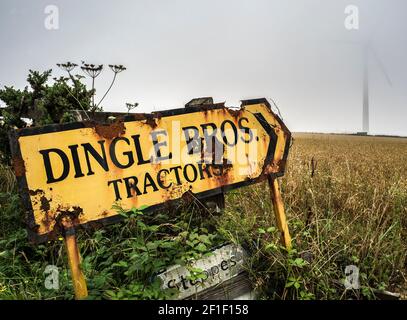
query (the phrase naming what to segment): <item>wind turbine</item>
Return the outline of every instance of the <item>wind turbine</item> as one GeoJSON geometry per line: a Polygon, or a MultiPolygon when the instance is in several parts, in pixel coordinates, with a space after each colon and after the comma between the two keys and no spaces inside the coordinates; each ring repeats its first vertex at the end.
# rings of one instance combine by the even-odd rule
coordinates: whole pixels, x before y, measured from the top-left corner
{"type": "Polygon", "coordinates": [[[363,113],[362,115],[363,119],[362,130],[364,131],[357,133],[359,134],[368,135],[370,127],[369,121],[370,120],[369,113],[370,115],[369,104],[370,100],[369,93],[369,58],[370,56],[374,57],[378,65],[385,77],[390,87],[392,87],[392,83],[390,78],[387,73],[383,64],[376,53],[372,46],[367,42],[363,46],[363,113]]]}
{"type": "MultiPolygon", "coordinates": [[[[369,77],[369,57],[372,56],[376,61],[378,65],[385,77],[390,87],[392,87],[392,83],[381,60],[376,53],[374,49],[370,44],[369,39],[370,39],[369,34],[371,35],[376,29],[377,24],[382,20],[375,18],[369,28],[369,20],[367,20],[368,32],[362,32],[366,35],[362,39],[362,41],[355,42],[351,41],[346,41],[347,43],[356,44],[361,47],[362,51],[363,77],[363,82],[362,86],[363,94],[362,126],[362,132],[357,133],[361,135],[368,135],[370,128],[369,124],[370,116],[369,103],[370,105],[369,77]]],[[[359,10],[358,6],[347,6],[345,9],[345,14],[347,14],[347,18],[345,20],[345,27],[348,31],[353,30],[359,31],[359,10]]],[[[381,13],[383,16],[383,11],[381,13]]]]}

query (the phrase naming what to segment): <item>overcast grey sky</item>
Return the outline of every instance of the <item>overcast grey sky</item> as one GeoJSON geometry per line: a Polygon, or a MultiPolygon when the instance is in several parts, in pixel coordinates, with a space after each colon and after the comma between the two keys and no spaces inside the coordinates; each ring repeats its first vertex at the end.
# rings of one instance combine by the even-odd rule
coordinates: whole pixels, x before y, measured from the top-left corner
{"type": "MultiPolygon", "coordinates": [[[[369,63],[370,77],[370,126],[372,134],[392,134],[407,135],[407,1],[403,0],[267,0],[199,0],[71,1],[42,0],[32,1],[0,0],[0,86],[10,85],[23,89],[28,69],[42,70],[53,68],[56,75],[62,73],[54,64],[67,61],[111,64],[123,64],[129,69],[119,75],[116,85],[103,103],[105,111],[124,111],[126,102],[140,102],[139,112],[181,107],[193,97],[213,96],[217,102],[226,101],[227,106],[238,106],[240,100],[260,97],[273,98],[279,106],[287,126],[293,131],[346,132],[360,131],[362,124],[362,43],[369,41],[390,77],[393,85],[388,84],[375,57],[371,56],[369,63]],[[355,5],[359,7],[360,29],[348,31],[343,24],[346,16],[344,11],[347,5],[355,5]],[[44,11],[47,5],[56,5],[59,10],[59,30],[47,30],[44,23],[47,15],[44,11]]],[[[99,99],[107,87],[113,73],[106,69],[96,82],[99,99]]]]}

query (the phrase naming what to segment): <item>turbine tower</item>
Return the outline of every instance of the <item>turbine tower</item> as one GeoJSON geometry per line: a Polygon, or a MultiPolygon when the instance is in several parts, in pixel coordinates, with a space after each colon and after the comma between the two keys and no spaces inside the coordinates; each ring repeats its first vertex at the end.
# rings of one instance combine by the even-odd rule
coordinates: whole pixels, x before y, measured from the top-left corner
{"type": "Polygon", "coordinates": [[[363,49],[363,116],[362,114],[363,119],[363,123],[362,127],[363,131],[367,134],[369,131],[369,74],[368,65],[369,61],[368,56],[369,56],[368,51],[368,47],[366,44],[363,49]]]}
{"type": "Polygon", "coordinates": [[[369,87],[369,57],[373,56],[375,59],[381,71],[385,77],[390,87],[392,87],[392,83],[390,78],[388,75],[382,62],[379,58],[374,49],[368,43],[364,43],[363,46],[363,100],[362,129],[363,131],[358,133],[366,135],[369,133],[370,127],[370,112],[369,107],[370,97],[369,92],[370,94],[369,87]]]}

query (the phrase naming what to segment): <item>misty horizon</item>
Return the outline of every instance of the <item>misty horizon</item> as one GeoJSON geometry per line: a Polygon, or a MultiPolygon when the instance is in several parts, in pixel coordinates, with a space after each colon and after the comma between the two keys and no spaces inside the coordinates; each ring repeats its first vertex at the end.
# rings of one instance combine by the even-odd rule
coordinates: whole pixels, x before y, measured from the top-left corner
{"type": "MultiPolygon", "coordinates": [[[[240,100],[263,98],[276,101],[287,126],[293,132],[355,133],[362,130],[363,47],[367,42],[373,51],[368,60],[370,101],[370,134],[407,135],[407,94],[405,89],[407,82],[407,40],[403,34],[407,24],[405,17],[407,3],[400,1],[338,1],[327,3],[319,1],[238,1],[169,1],[122,1],[118,3],[47,1],[2,1],[0,5],[0,36],[3,46],[0,64],[0,86],[12,86],[22,89],[27,85],[26,80],[29,69],[41,71],[53,68],[53,76],[64,75],[55,63],[70,61],[79,64],[83,60],[89,63],[104,64],[106,68],[96,80],[96,101],[100,100],[114,74],[107,68],[107,64],[123,64],[128,69],[119,75],[115,85],[102,104],[105,111],[126,112],[125,103],[139,102],[139,107],[133,112],[149,112],[183,107],[192,98],[210,96],[217,102],[225,102],[227,106],[240,107],[240,100]],[[358,30],[347,30],[344,25],[347,15],[344,11],[349,4],[359,8],[360,25],[358,30]],[[56,6],[59,14],[58,29],[49,30],[43,25],[48,15],[44,10],[49,5],[56,6]]],[[[85,83],[90,87],[90,81],[86,78],[85,83]]],[[[83,74],[77,66],[76,73],[83,74]]]]}

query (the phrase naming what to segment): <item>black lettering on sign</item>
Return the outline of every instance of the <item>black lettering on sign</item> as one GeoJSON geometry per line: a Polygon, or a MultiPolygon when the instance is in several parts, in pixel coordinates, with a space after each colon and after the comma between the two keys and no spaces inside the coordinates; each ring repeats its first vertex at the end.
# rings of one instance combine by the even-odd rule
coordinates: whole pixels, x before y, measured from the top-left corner
{"type": "Polygon", "coordinates": [[[183,174],[186,180],[191,183],[195,182],[197,178],[198,172],[197,174],[197,170],[194,164],[189,164],[185,166],[183,170],[183,174]],[[192,170],[192,175],[190,174],[188,174],[188,168],[191,168],[192,170]]]}
{"type": "MultiPolygon", "coordinates": [[[[67,146],[70,152],[66,153],[60,149],[56,148],[41,150],[48,183],[53,183],[66,179],[70,172],[70,164],[73,164],[74,178],[78,178],[95,174],[95,166],[99,165],[105,172],[109,171],[109,164],[120,169],[127,169],[134,166],[160,162],[171,159],[173,155],[172,151],[163,152],[164,148],[168,148],[167,138],[169,133],[165,130],[155,130],[150,133],[154,154],[147,158],[143,152],[147,152],[148,146],[141,146],[140,134],[132,135],[131,139],[124,137],[114,137],[107,146],[104,140],[97,141],[96,146],[90,143],[76,144],[67,146]],[[62,173],[56,175],[52,168],[60,161],[62,162],[62,173]],[[85,156],[85,160],[81,160],[81,156],[85,156]]],[[[200,124],[199,128],[195,126],[189,126],[181,128],[186,140],[187,150],[190,155],[200,153],[201,157],[200,163],[197,168],[192,165],[187,165],[183,168],[179,166],[171,168],[167,172],[162,170],[159,174],[175,174],[176,184],[181,184],[181,172],[187,182],[195,182],[198,178],[202,180],[213,176],[221,176],[223,172],[222,168],[216,165],[222,164],[225,150],[227,146],[232,147],[236,146],[239,139],[245,143],[253,142],[253,131],[247,126],[249,119],[242,117],[237,120],[237,124],[230,120],[224,120],[218,129],[216,124],[212,122],[200,124]]],[[[147,177],[147,186],[156,189],[158,184],[159,188],[168,189],[171,185],[165,185],[164,181],[159,178],[154,182],[151,177],[147,177]]],[[[127,194],[133,189],[138,194],[137,190],[131,187],[130,177],[125,183],[127,194]]]]}
{"type": "Polygon", "coordinates": [[[131,191],[135,191],[136,195],[139,196],[142,194],[137,186],[138,182],[138,181],[137,177],[133,176],[122,179],[126,182],[125,183],[127,195],[127,198],[133,197],[133,192],[131,191]]]}
{"type": "Polygon", "coordinates": [[[207,174],[208,178],[211,178],[212,176],[212,175],[209,169],[210,167],[210,165],[205,163],[198,163],[198,168],[200,176],[200,180],[201,180],[205,179],[204,172],[207,174]]]}
{"type": "Polygon", "coordinates": [[[231,265],[231,267],[235,266],[237,263],[235,259],[237,258],[234,256],[233,255],[230,259],[231,265]]]}
{"type": "Polygon", "coordinates": [[[105,171],[109,171],[104,144],[104,140],[98,141],[99,145],[100,143],[101,151],[102,155],[99,154],[93,146],[89,143],[82,144],[83,147],[85,152],[85,156],[87,164],[88,170],[88,174],[86,175],[93,175],[94,171],[92,170],[89,155],[90,154],[105,171]]]}
{"type": "Polygon", "coordinates": [[[67,147],[71,150],[72,158],[73,162],[75,171],[75,178],[81,177],[85,176],[84,175],[81,168],[78,152],[78,145],[72,145],[67,147]]]}
{"type": "Polygon", "coordinates": [[[198,128],[194,126],[190,126],[182,128],[185,137],[189,155],[196,154],[201,152],[201,141],[198,128]],[[190,133],[192,130],[193,134],[191,138],[190,133]]]}
{"type": "Polygon", "coordinates": [[[242,122],[245,121],[245,122],[249,122],[249,120],[245,117],[243,117],[238,120],[238,124],[239,128],[244,134],[248,134],[249,135],[249,139],[247,140],[242,137],[241,136],[241,141],[243,141],[245,143],[249,143],[251,142],[253,138],[253,134],[251,129],[248,127],[244,126],[242,122]]]}
{"type": "Polygon", "coordinates": [[[69,174],[70,166],[69,161],[67,156],[62,150],[54,148],[49,149],[41,150],[39,152],[41,153],[43,157],[44,165],[47,177],[47,183],[52,183],[64,180],[68,175],[69,174]],[[50,153],[54,153],[58,155],[63,165],[63,169],[62,173],[59,177],[55,177],[51,166],[50,155],[50,153]]]}
{"type": "Polygon", "coordinates": [[[160,188],[165,189],[167,189],[171,187],[172,185],[172,181],[170,184],[166,185],[164,185],[164,183],[162,179],[162,174],[165,173],[165,176],[169,174],[169,171],[166,169],[161,169],[157,174],[157,182],[160,188]]]}
{"type": "Polygon", "coordinates": [[[228,262],[225,260],[224,259],[221,263],[221,269],[224,271],[228,269],[228,262]]]}
{"type": "Polygon", "coordinates": [[[226,120],[222,122],[221,127],[222,137],[224,142],[227,146],[232,147],[236,145],[238,140],[238,136],[237,129],[235,125],[232,121],[228,120],[226,120]],[[232,142],[229,141],[226,132],[230,131],[231,128],[233,132],[233,138],[232,142]],[[230,129],[227,129],[226,126],[228,123],[230,127],[230,129]]]}
{"type": "Polygon", "coordinates": [[[158,189],[153,179],[149,173],[148,172],[145,174],[144,185],[144,190],[143,194],[147,194],[147,187],[152,187],[154,192],[157,191],[158,191],[158,189]]]}
{"type": "Polygon", "coordinates": [[[177,280],[173,279],[169,281],[167,285],[169,289],[170,287],[170,289],[173,288],[178,288],[177,284],[176,286],[176,281],[177,280]]]}
{"type": "Polygon", "coordinates": [[[117,137],[112,140],[112,141],[109,148],[110,157],[112,161],[115,166],[121,169],[125,169],[128,168],[134,164],[134,157],[132,152],[131,151],[127,151],[123,152],[123,156],[127,156],[127,163],[125,164],[120,163],[117,158],[116,151],[116,146],[119,141],[123,141],[128,145],[130,145],[130,141],[127,138],[123,137],[117,137]]]}
{"type": "Polygon", "coordinates": [[[152,159],[144,160],[142,150],[140,144],[140,134],[136,135],[131,136],[135,144],[137,159],[138,159],[138,163],[136,164],[140,165],[150,163],[152,159]]]}
{"type": "Polygon", "coordinates": [[[181,276],[181,282],[184,289],[187,290],[188,288],[187,284],[186,286],[187,280],[182,274],[181,276]]]}
{"type": "Polygon", "coordinates": [[[40,150],[40,152],[44,161],[45,172],[47,175],[47,183],[51,183],[61,181],[65,179],[68,176],[69,172],[69,161],[67,155],[62,150],[58,149],[54,148],[56,149],[52,149],[40,150]],[[58,155],[61,159],[63,168],[61,176],[60,175],[57,179],[54,175],[54,172],[52,171],[51,162],[49,155],[52,152],[58,155]]]}
{"type": "MultiPolygon", "coordinates": [[[[74,178],[94,175],[98,166],[108,173],[109,165],[121,169],[135,168],[129,176],[107,182],[108,187],[112,186],[116,201],[125,197],[130,198],[145,195],[163,189],[168,189],[175,185],[181,185],[187,182],[191,184],[200,180],[222,177],[226,172],[223,164],[225,159],[224,153],[226,148],[236,146],[238,142],[249,143],[253,141],[254,135],[252,131],[248,126],[249,122],[248,118],[242,117],[234,121],[226,120],[220,123],[219,127],[213,122],[204,123],[197,126],[188,126],[181,128],[185,137],[188,154],[201,153],[201,159],[197,163],[181,165],[159,170],[156,174],[150,173],[135,166],[164,161],[172,158],[172,150],[166,151],[169,145],[167,141],[168,135],[167,130],[155,130],[150,133],[152,145],[142,145],[140,134],[133,135],[129,138],[123,137],[116,137],[106,144],[104,139],[93,144],[89,143],[75,144],[67,146],[69,153],[57,148],[40,150],[44,162],[44,166],[48,183],[55,183],[65,179],[69,176],[71,164],[74,171],[74,178]],[[153,155],[147,155],[149,147],[153,147],[153,155]],[[204,155],[203,151],[208,154],[211,159],[204,155]],[[62,169],[55,171],[54,166],[62,169]]],[[[222,270],[236,262],[232,261],[219,265],[222,270]]]]}
{"type": "Polygon", "coordinates": [[[117,180],[108,181],[108,187],[111,183],[112,184],[114,185],[115,197],[115,201],[121,200],[122,199],[120,195],[119,186],[118,188],[118,183],[122,183],[121,179],[117,179],[117,180]]]}
{"type": "Polygon", "coordinates": [[[167,131],[163,130],[159,131],[155,131],[151,132],[151,135],[153,143],[155,153],[156,157],[155,161],[157,162],[166,160],[171,159],[172,159],[172,155],[171,151],[167,156],[163,156],[162,157],[160,148],[162,147],[166,147],[167,146],[167,142],[166,141],[158,142],[158,136],[161,135],[165,135],[163,136],[167,137],[167,131]]]}
{"type": "Polygon", "coordinates": [[[179,172],[179,171],[181,168],[181,166],[178,166],[170,168],[170,172],[174,171],[175,173],[176,178],[177,182],[178,185],[182,184],[181,183],[179,172]]]}

